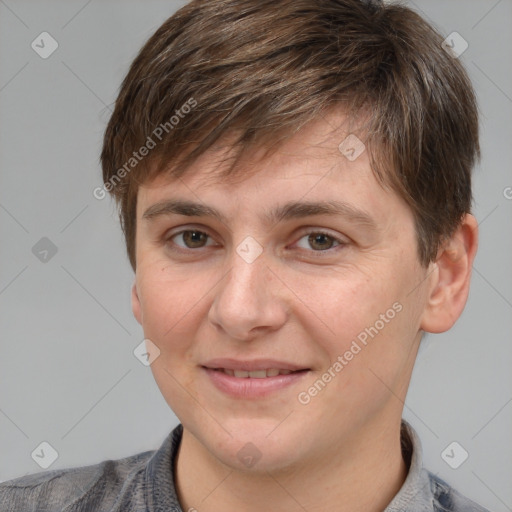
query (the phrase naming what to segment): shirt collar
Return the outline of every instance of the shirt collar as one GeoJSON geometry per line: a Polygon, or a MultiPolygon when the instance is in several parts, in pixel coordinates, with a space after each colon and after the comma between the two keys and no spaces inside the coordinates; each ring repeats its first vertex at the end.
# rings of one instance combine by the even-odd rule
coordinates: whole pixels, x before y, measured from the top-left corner
{"type": "Polygon", "coordinates": [[[178,424],[170,433],[161,446],[153,455],[148,462],[146,469],[145,480],[145,501],[148,508],[148,512],[183,512],[179,503],[175,488],[174,467],[183,432],[183,428],[182,424],[178,424]]]}
{"type": "Polygon", "coordinates": [[[430,480],[428,473],[423,467],[422,450],[419,438],[412,426],[404,420],[402,420],[401,429],[401,437],[402,455],[406,463],[410,460],[409,468],[407,476],[402,486],[384,512],[432,512],[432,494],[430,480]]]}

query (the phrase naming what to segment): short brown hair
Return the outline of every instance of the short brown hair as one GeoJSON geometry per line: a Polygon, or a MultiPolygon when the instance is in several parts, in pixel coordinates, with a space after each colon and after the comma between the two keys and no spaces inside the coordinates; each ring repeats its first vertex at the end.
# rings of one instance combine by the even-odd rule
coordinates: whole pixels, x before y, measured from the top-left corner
{"type": "Polygon", "coordinates": [[[389,183],[412,209],[416,224],[419,260],[426,266],[435,259],[440,243],[456,229],[463,215],[472,209],[471,170],[479,154],[477,106],[473,89],[462,64],[442,47],[443,37],[414,11],[401,5],[359,0],[193,0],[170,17],[143,46],[126,75],[105,133],[101,157],[104,186],[116,199],[131,265],[134,271],[137,187],[163,171],[177,178],[222,136],[237,134],[232,146],[236,156],[225,176],[233,172],[240,155],[250,147],[272,147],[309,121],[338,106],[353,114],[370,112],[365,143],[370,150],[372,168],[382,183],[389,183]],[[133,156],[138,149],[147,156],[133,156]]]}

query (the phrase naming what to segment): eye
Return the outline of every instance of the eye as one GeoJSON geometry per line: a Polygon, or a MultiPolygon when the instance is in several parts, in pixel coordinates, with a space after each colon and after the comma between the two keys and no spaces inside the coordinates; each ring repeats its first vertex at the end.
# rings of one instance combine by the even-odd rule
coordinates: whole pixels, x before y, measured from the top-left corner
{"type": "Polygon", "coordinates": [[[313,231],[301,237],[297,243],[298,246],[304,249],[312,249],[316,252],[326,251],[333,248],[346,244],[347,243],[327,233],[319,231],[313,231]]]}
{"type": "MultiPolygon", "coordinates": [[[[190,229],[180,231],[171,235],[166,238],[166,244],[173,250],[180,251],[184,251],[203,248],[209,246],[215,246],[216,244],[212,238],[206,233],[197,229],[190,229]]],[[[337,247],[347,245],[348,242],[330,234],[322,231],[311,231],[301,237],[296,244],[299,248],[316,252],[326,252],[337,247]]]]}
{"type": "Polygon", "coordinates": [[[210,238],[209,235],[199,230],[192,229],[190,230],[184,230],[174,234],[172,236],[168,237],[167,241],[172,243],[184,249],[195,249],[204,247],[208,245],[214,245],[213,241],[209,244],[207,243],[210,238]]]}

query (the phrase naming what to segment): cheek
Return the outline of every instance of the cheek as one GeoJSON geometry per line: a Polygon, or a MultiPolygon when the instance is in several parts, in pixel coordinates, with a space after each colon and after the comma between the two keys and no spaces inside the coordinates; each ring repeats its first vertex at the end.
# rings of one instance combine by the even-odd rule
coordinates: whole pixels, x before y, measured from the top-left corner
{"type": "Polygon", "coordinates": [[[359,381],[363,388],[372,383],[368,381],[377,378],[369,373],[370,368],[378,375],[391,378],[402,369],[417,331],[417,312],[406,292],[405,282],[409,282],[404,276],[396,275],[392,278],[386,277],[385,273],[368,275],[353,273],[342,276],[334,276],[330,279],[321,280],[315,279],[302,285],[308,292],[306,305],[315,315],[303,316],[300,321],[307,328],[312,344],[322,348],[325,355],[324,362],[326,370],[341,358],[342,370],[338,364],[336,375],[344,373],[344,379],[337,379],[338,385],[345,387],[354,380],[359,381]]]}
{"type": "Polygon", "coordinates": [[[163,264],[137,268],[138,285],[143,318],[142,328],[145,336],[158,346],[160,354],[150,366],[156,383],[171,409],[181,418],[185,417],[189,414],[191,396],[194,392],[194,381],[196,375],[192,367],[197,364],[194,357],[195,341],[198,337],[196,332],[201,324],[201,320],[207,313],[208,292],[213,286],[203,279],[190,279],[186,272],[171,271],[163,264]]]}
{"type": "Polygon", "coordinates": [[[307,292],[302,292],[305,306],[314,313],[318,324],[324,326],[324,331],[330,334],[330,345],[338,351],[344,349],[344,345],[359,334],[364,328],[373,323],[379,318],[379,314],[387,310],[397,298],[390,287],[381,286],[377,280],[360,273],[353,272],[344,274],[335,273],[329,276],[318,276],[305,281],[300,286],[307,292]]]}
{"type": "Polygon", "coordinates": [[[141,307],[143,315],[143,327],[145,336],[155,342],[162,352],[175,351],[185,347],[188,340],[193,339],[194,330],[199,326],[199,317],[205,314],[208,298],[213,285],[206,279],[193,279],[185,272],[178,271],[170,272],[168,267],[163,264],[154,264],[148,267],[138,269],[138,285],[141,307]]]}

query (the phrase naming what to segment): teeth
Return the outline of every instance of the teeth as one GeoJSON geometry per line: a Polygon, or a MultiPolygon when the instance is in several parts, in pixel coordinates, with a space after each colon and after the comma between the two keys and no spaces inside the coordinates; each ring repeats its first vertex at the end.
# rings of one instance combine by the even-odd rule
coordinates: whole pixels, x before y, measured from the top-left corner
{"type": "Polygon", "coordinates": [[[239,378],[262,378],[273,377],[279,375],[287,375],[293,372],[291,370],[279,369],[272,368],[272,369],[261,370],[253,371],[235,370],[227,369],[217,369],[228,375],[233,376],[239,378]]]}
{"type": "Polygon", "coordinates": [[[267,376],[266,370],[259,370],[257,371],[252,371],[248,372],[250,378],[266,378],[267,376]]]}

